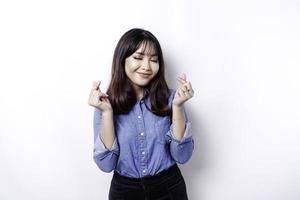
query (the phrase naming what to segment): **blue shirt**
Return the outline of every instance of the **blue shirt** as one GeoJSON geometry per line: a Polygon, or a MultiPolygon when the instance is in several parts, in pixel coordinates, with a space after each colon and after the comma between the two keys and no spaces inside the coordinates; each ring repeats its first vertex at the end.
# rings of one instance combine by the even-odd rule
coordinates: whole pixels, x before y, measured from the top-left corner
{"type": "MultiPolygon", "coordinates": [[[[128,114],[113,115],[116,138],[111,149],[107,149],[100,138],[101,119],[102,113],[100,109],[95,108],[94,113],[94,119],[93,123],[94,127],[94,141],[93,158],[99,169],[105,172],[110,172],[115,169],[121,175],[129,177],[138,178],[151,175],[152,176],[163,170],[168,168],[177,162],[181,164],[186,163],[190,158],[194,149],[194,141],[192,135],[191,124],[183,107],[185,119],[185,130],[183,138],[179,140],[176,139],[172,131],[172,119],[168,116],[158,116],[149,111],[144,104],[147,104],[148,108],[151,108],[150,96],[148,95],[149,91],[145,89],[144,97],[136,102],[136,103],[128,114]]],[[[171,94],[168,100],[168,105],[171,107],[176,90],[170,88],[171,94]]]]}

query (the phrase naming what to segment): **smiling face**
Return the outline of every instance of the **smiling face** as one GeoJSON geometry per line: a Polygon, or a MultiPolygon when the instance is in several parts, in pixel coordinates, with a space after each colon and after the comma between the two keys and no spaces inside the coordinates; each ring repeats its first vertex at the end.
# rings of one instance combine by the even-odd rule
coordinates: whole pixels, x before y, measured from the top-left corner
{"type": "Polygon", "coordinates": [[[146,43],[142,43],[138,49],[131,55],[125,59],[125,71],[128,78],[139,96],[143,93],[143,89],[155,76],[158,72],[159,68],[159,64],[158,57],[152,45],[146,45],[146,43]]]}

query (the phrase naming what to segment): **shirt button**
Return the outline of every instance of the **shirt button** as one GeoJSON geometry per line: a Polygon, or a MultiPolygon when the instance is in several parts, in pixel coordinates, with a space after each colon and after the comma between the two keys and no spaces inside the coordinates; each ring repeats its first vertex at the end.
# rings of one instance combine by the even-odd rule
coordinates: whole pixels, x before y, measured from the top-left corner
{"type": "Polygon", "coordinates": [[[145,134],[143,132],[139,135],[143,136],[145,134]]]}
{"type": "Polygon", "coordinates": [[[144,150],[143,152],[142,150],[142,154],[145,154],[144,150]]]}
{"type": "Polygon", "coordinates": [[[138,116],[138,118],[141,118],[141,116],[138,116]]]}
{"type": "Polygon", "coordinates": [[[146,173],[146,170],[144,168],[143,173],[146,173]]]}

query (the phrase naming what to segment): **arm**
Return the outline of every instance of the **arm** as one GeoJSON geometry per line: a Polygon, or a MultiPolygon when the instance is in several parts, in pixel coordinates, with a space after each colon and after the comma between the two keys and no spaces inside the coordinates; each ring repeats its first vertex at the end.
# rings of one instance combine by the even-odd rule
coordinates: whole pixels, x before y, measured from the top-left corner
{"type": "Polygon", "coordinates": [[[98,134],[102,142],[105,146],[107,149],[111,149],[115,140],[115,131],[114,126],[113,115],[112,111],[107,111],[109,112],[102,112],[102,124],[100,132],[98,134]]]}
{"type": "Polygon", "coordinates": [[[184,134],[185,126],[185,118],[184,114],[183,107],[174,106],[173,104],[172,109],[172,122],[173,126],[172,128],[174,135],[174,136],[177,140],[181,140],[184,134]]]}
{"type": "Polygon", "coordinates": [[[173,106],[172,109],[172,123],[168,132],[167,135],[169,139],[170,145],[170,151],[171,155],[175,161],[181,164],[183,164],[187,162],[191,157],[194,149],[194,141],[192,136],[191,123],[188,119],[187,115],[183,106],[179,107],[173,106]]]}
{"type": "Polygon", "coordinates": [[[113,118],[113,114],[111,113],[102,113],[99,109],[95,108],[94,113],[94,122],[93,120],[94,128],[94,150],[93,154],[94,160],[99,168],[100,169],[105,172],[111,172],[115,167],[116,166],[119,155],[119,147],[117,142],[117,138],[115,136],[115,132],[113,118]]]}

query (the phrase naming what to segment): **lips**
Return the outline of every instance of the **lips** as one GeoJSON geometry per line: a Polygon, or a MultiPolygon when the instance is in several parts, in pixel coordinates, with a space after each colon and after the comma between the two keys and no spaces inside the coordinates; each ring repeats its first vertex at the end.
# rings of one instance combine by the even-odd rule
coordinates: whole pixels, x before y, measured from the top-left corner
{"type": "Polygon", "coordinates": [[[140,75],[140,76],[144,78],[148,78],[151,74],[141,73],[136,72],[140,75]]]}

